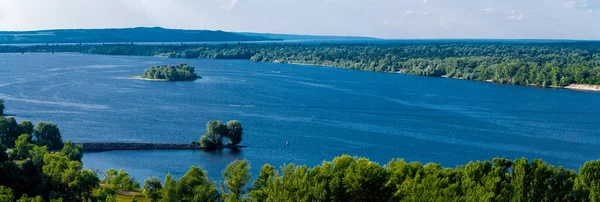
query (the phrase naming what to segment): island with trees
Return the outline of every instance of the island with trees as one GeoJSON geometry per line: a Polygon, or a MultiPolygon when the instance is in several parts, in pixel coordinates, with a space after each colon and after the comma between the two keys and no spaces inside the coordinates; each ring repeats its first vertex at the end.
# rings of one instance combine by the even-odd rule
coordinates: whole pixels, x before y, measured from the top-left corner
{"type": "Polygon", "coordinates": [[[146,80],[169,81],[193,81],[200,77],[195,73],[195,67],[181,63],[183,64],[170,65],[172,64],[167,65],[163,65],[153,66],[145,69],[143,75],[134,78],[138,78],[146,80]]]}

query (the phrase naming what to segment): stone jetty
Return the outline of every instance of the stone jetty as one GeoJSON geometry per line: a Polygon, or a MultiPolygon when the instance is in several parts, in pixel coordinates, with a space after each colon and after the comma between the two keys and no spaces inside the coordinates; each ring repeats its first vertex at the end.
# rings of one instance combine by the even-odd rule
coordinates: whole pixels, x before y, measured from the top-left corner
{"type": "MultiPolygon", "coordinates": [[[[195,144],[188,144],[166,143],[140,143],[118,142],[90,142],[86,143],[75,143],[77,144],[81,144],[85,152],[94,151],[103,151],[126,150],[192,150],[209,149],[208,148],[204,148],[199,145],[195,144]]],[[[238,145],[234,146],[223,146],[219,148],[235,149],[244,148],[247,146],[241,146],[238,145]]],[[[210,148],[211,150],[216,148],[210,148]]]]}

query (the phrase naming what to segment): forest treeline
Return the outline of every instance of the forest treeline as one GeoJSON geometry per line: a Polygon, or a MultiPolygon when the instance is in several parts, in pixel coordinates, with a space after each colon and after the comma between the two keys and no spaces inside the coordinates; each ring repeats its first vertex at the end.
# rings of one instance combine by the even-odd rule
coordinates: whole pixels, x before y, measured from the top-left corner
{"type": "Polygon", "coordinates": [[[257,176],[250,173],[250,163],[245,160],[237,160],[229,164],[222,172],[222,181],[215,181],[208,178],[207,171],[200,166],[192,166],[179,180],[167,173],[163,181],[157,177],[149,177],[141,184],[123,170],[110,169],[104,172],[102,179],[97,172],[81,168],[82,148],[68,141],[59,152],[49,152],[46,147],[31,145],[23,160],[15,161],[6,155],[6,147],[0,144],[0,201],[79,201],[115,201],[120,193],[143,193],[143,197],[132,199],[136,201],[142,200],[167,202],[176,201],[354,201],[600,201],[600,160],[587,162],[580,168],[579,172],[561,167],[555,167],[540,160],[514,159],[495,158],[491,161],[478,161],[451,168],[444,168],[440,164],[430,163],[424,165],[418,162],[406,162],[401,159],[394,159],[382,166],[365,158],[352,157],[345,155],[312,167],[291,164],[283,165],[278,169],[268,164],[262,166],[257,176]]]}
{"type": "Polygon", "coordinates": [[[204,45],[140,45],[124,44],[57,46],[32,46],[26,47],[0,46],[0,52],[35,52],[39,51],[78,52],[95,54],[163,56],[175,58],[247,59],[258,62],[270,62],[297,63],[382,72],[395,72],[426,76],[445,76],[454,78],[520,85],[529,85],[547,87],[558,87],[574,84],[600,85],[600,42],[524,43],[445,42],[431,43],[424,42],[420,43],[374,44],[238,44],[204,45]]]}

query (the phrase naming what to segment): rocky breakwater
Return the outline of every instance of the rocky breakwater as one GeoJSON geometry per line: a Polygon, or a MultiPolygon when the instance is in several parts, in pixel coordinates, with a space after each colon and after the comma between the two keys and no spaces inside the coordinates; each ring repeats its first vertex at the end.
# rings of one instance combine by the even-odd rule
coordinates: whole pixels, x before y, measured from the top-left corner
{"type": "Polygon", "coordinates": [[[204,148],[199,145],[195,144],[188,144],[166,143],[139,143],[117,142],[96,142],[92,143],[76,143],[82,145],[84,151],[102,151],[125,150],[189,150],[212,149],[223,149],[221,148],[236,149],[243,148],[246,146],[223,146],[219,148],[204,148]]]}

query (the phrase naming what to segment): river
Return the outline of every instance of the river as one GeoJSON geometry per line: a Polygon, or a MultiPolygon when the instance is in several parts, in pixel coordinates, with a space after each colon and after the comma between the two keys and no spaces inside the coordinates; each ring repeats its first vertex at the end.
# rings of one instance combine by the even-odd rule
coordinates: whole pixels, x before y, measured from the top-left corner
{"type": "Polygon", "coordinates": [[[208,120],[238,120],[243,124],[245,133],[242,144],[250,147],[234,152],[227,150],[211,152],[191,151],[118,151],[87,153],[83,157],[84,167],[104,172],[108,168],[123,169],[141,181],[149,176],[157,176],[162,179],[167,172],[179,178],[193,165],[199,165],[206,169],[212,179],[220,180],[220,171],[230,162],[236,159],[248,159],[255,177],[263,164],[268,163],[277,166],[287,163],[315,165],[343,154],[365,157],[383,164],[394,158],[403,158],[408,161],[435,162],[451,167],[471,161],[501,157],[514,158],[518,157],[541,158],[550,163],[576,169],[586,161],[600,158],[600,93],[503,85],[470,81],[348,70],[324,67],[269,63],[256,63],[240,60],[171,59],[154,57],[111,56],[70,53],[27,53],[23,54],[0,54],[0,99],[5,99],[6,113],[16,114],[17,120],[46,121],[58,124],[64,140],[70,139],[76,142],[153,142],[186,143],[199,139],[208,120]],[[204,78],[191,82],[156,82],[131,79],[126,77],[142,74],[143,69],[152,65],[178,63],[182,62],[196,66],[196,71],[204,78]]]}

